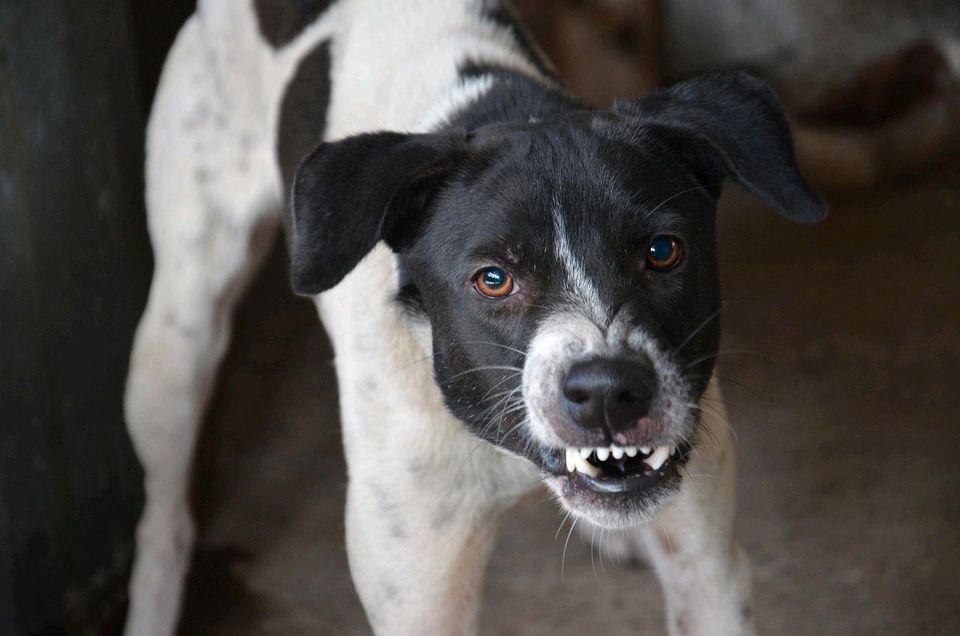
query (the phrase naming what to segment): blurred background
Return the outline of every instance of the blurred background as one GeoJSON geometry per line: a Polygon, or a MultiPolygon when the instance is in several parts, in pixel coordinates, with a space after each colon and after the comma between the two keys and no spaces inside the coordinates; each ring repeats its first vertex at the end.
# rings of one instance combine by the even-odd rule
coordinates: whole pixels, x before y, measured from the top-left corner
{"type": "MultiPolygon", "coordinates": [[[[801,164],[831,205],[832,216],[818,227],[794,227],[733,188],[724,194],[719,215],[724,334],[719,368],[738,442],[738,536],[753,560],[759,626],[768,634],[960,634],[960,34],[960,4],[954,0],[764,0],[520,0],[516,5],[572,90],[599,107],[708,70],[745,68],[773,82],[791,115],[801,164]]],[[[121,394],[133,329],[144,305],[151,268],[142,199],[143,126],[165,53],[194,4],[186,0],[0,1],[0,634],[115,634],[122,623],[133,530],[141,503],[140,473],[122,425],[121,394]]],[[[310,303],[292,296],[285,275],[286,257],[280,243],[240,309],[232,345],[202,438],[194,478],[194,506],[201,526],[181,625],[183,634],[367,634],[368,630],[349,578],[342,534],[344,473],[330,349],[310,303]]],[[[564,534],[554,505],[538,491],[507,517],[491,564],[481,618],[483,634],[663,633],[662,598],[652,571],[603,559],[591,542],[571,541],[560,576],[564,534]]]]}

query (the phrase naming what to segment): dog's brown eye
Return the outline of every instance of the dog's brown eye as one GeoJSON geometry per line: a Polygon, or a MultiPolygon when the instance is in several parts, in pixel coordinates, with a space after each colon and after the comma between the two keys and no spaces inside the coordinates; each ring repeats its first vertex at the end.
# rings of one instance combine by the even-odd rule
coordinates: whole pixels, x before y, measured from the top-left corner
{"type": "Polygon", "coordinates": [[[498,267],[486,267],[478,272],[474,278],[474,285],[476,290],[482,295],[489,298],[502,298],[507,296],[513,291],[514,285],[513,278],[504,270],[498,267]]]}
{"type": "Polygon", "coordinates": [[[652,240],[648,249],[646,260],[648,266],[657,271],[666,271],[676,266],[680,261],[683,255],[683,247],[679,240],[671,236],[659,235],[652,240]]]}

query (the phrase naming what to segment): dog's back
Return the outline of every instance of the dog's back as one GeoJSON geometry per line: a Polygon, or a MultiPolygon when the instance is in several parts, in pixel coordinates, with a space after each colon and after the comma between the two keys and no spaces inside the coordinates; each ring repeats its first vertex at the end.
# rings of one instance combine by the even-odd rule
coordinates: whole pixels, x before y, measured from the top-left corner
{"type": "Polygon", "coordinates": [[[539,77],[549,72],[548,64],[532,43],[514,13],[497,0],[411,0],[384,2],[380,0],[200,0],[197,11],[183,28],[167,62],[151,121],[151,150],[156,149],[177,125],[164,115],[179,116],[184,133],[195,133],[208,121],[225,135],[245,139],[245,151],[262,144],[274,149],[283,177],[273,188],[289,186],[294,168],[317,142],[375,130],[425,131],[440,124],[457,108],[470,102],[489,84],[490,78],[463,73],[468,64],[497,66],[539,77]]]}

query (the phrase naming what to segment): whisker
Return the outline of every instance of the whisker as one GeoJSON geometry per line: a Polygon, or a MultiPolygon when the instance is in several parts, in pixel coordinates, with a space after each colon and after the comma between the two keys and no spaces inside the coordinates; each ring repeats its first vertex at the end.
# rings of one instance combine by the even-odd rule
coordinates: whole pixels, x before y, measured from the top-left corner
{"type": "MultiPolygon", "coordinates": [[[[492,386],[481,398],[481,400],[486,399],[493,390],[507,382],[521,373],[519,371],[507,375],[501,380],[492,386]]],[[[495,395],[501,395],[499,393],[495,395]]]]}
{"type": "MultiPolygon", "coordinates": [[[[705,427],[700,427],[697,432],[701,435],[705,435],[709,438],[708,440],[700,439],[697,441],[702,445],[713,447],[720,446],[720,441],[715,432],[709,428],[705,427]]],[[[695,405],[687,405],[697,410],[702,414],[713,415],[710,413],[706,413],[701,409],[695,405]]],[[[684,436],[684,441],[692,446],[694,446],[689,439],[684,436]]]]}
{"type": "Polygon", "coordinates": [[[568,510],[566,510],[555,535],[554,541],[558,540],[559,534],[566,522],[570,518],[571,512],[568,510]]]}
{"type": "Polygon", "coordinates": [[[603,544],[604,538],[606,534],[606,528],[601,528],[600,535],[598,551],[599,560],[601,572],[606,575],[605,565],[603,559],[604,554],[603,549],[603,544]]]}
{"type": "Polygon", "coordinates": [[[570,539],[572,533],[576,525],[580,518],[575,518],[571,525],[567,535],[562,553],[561,562],[561,582],[564,578],[565,564],[565,557],[570,539]]]}
{"type": "Polygon", "coordinates": [[[751,395],[759,400],[764,400],[764,398],[755,391],[745,384],[727,377],[714,373],[714,375],[719,380],[742,388],[751,394],[751,395]]]}
{"type": "Polygon", "coordinates": [[[463,375],[489,370],[505,370],[514,371],[522,373],[522,369],[512,366],[490,365],[492,366],[483,366],[477,367],[456,373],[445,380],[447,382],[463,375]]]}
{"type": "Polygon", "coordinates": [[[464,344],[475,344],[491,346],[497,347],[511,351],[519,354],[524,357],[526,357],[527,353],[519,349],[502,344],[484,341],[465,341],[464,344]]]}
{"type": "Polygon", "coordinates": [[[779,361],[771,357],[756,351],[731,349],[732,350],[724,350],[698,357],[686,365],[683,369],[688,369],[707,360],[725,355],[741,354],[746,355],[752,355],[776,364],[780,363],[779,361]]]}
{"type": "MultiPolygon", "coordinates": [[[[687,404],[688,407],[695,409],[704,415],[712,416],[716,421],[724,426],[729,432],[735,444],[739,444],[738,436],[734,427],[730,424],[728,420],[712,407],[710,411],[703,407],[710,405],[703,405],[687,404]]],[[[709,435],[714,444],[719,445],[720,441],[716,437],[715,433],[708,428],[699,429],[709,435]]]]}
{"type": "Polygon", "coordinates": [[[390,373],[390,376],[396,375],[398,373],[414,365],[430,360],[435,357],[436,354],[430,354],[424,357],[423,357],[401,366],[390,373]]]}
{"type": "MultiPolygon", "coordinates": [[[[670,553],[674,553],[675,551],[670,534],[665,529],[660,521],[654,520],[662,537],[666,538],[667,545],[670,553]]],[[[648,548],[648,554],[650,551],[648,548]]]]}
{"type": "Polygon", "coordinates": [[[645,220],[670,201],[684,194],[697,190],[702,189],[706,190],[707,188],[719,186],[722,183],[714,183],[712,184],[700,185],[684,189],[670,196],[655,207],[640,220],[645,220]]]}
{"type": "Polygon", "coordinates": [[[594,576],[598,584],[602,583],[601,582],[597,570],[594,555],[594,545],[597,526],[594,525],[592,528],[590,542],[590,549],[591,565],[594,576]]]}
{"type": "Polygon", "coordinates": [[[506,391],[497,395],[504,395],[496,403],[489,407],[480,414],[484,422],[481,426],[483,430],[494,421],[496,410],[502,405],[505,407],[510,404],[511,400],[516,393],[520,391],[521,387],[517,387],[509,391],[506,391]]]}
{"type": "Polygon", "coordinates": [[[726,303],[721,303],[721,306],[709,316],[696,328],[674,349],[674,353],[678,352],[687,344],[688,344],[693,337],[710,323],[714,319],[719,316],[726,303]]]}

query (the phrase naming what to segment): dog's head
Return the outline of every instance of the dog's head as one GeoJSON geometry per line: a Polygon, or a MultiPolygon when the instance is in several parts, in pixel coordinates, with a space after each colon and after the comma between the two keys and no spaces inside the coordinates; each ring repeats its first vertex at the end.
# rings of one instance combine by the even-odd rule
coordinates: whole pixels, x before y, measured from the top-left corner
{"type": "Polygon", "coordinates": [[[720,300],[715,253],[715,207],[723,178],[731,178],[791,219],[807,223],[822,219],[826,210],[798,173],[788,126],[776,97],[765,84],[743,74],[721,74],[686,82],[637,101],[616,104],[610,111],[580,111],[537,122],[431,134],[374,133],[319,146],[300,166],[294,187],[293,278],[296,290],[313,295],[336,285],[381,239],[398,253],[404,274],[400,298],[418,308],[431,324],[435,375],[449,409],[477,435],[535,462],[568,508],[604,526],[632,525],[651,513],[677,486],[698,427],[698,402],[710,378],[718,345],[720,300]]]}

